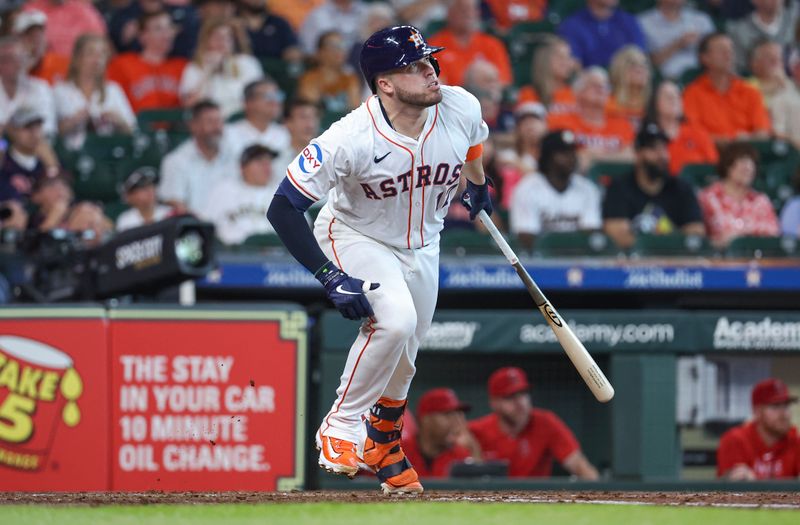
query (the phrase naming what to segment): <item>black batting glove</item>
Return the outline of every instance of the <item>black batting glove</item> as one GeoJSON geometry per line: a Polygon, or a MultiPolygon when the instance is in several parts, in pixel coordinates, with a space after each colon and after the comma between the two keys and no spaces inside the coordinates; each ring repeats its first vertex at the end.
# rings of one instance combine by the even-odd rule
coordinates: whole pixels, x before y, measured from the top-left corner
{"type": "MultiPolygon", "coordinates": [[[[315,276],[325,288],[327,296],[345,318],[355,320],[373,316],[374,312],[365,295],[364,281],[350,276],[335,266],[333,262],[329,261],[316,272],[315,276]]],[[[379,287],[379,283],[371,283],[368,290],[373,290],[379,287]]]]}
{"type": "Polygon", "coordinates": [[[469,180],[466,181],[466,188],[462,194],[461,199],[462,204],[471,212],[469,214],[470,220],[474,220],[482,209],[486,211],[487,215],[491,215],[493,211],[493,207],[489,193],[488,188],[493,185],[490,178],[486,177],[486,182],[482,185],[475,184],[469,180]]]}

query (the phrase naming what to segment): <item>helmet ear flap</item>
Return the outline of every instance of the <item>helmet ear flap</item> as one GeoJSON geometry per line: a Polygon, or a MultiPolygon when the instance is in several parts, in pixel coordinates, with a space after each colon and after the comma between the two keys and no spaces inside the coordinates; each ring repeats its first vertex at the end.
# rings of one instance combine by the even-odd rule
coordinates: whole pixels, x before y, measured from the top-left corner
{"type": "Polygon", "coordinates": [[[432,55],[430,55],[429,58],[431,65],[435,71],[437,78],[440,74],[440,66],[438,60],[432,55]]]}

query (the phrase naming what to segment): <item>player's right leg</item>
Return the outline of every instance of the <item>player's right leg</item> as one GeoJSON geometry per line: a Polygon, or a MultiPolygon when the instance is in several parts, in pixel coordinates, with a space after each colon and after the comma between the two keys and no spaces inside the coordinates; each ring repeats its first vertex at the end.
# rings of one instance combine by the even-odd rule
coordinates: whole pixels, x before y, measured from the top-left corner
{"type": "Polygon", "coordinates": [[[363,418],[378,400],[392,376],[408,340],[416,331],[416,314],[413,302],[405,280],[403,266],[390,248],[364,236],[333,220],[329,213],[323,210],[317,220],[315,234],[325,254],[346,272],[354,277],[379,283],[380,287],[367,295],[375,314],[373,319],[364,322],[349,353],[337,392],[337,398],[322,423],[316,437],[317,445],[321,450],[319,464],[327,470],[354,477],[358,470],[358,463],[362,461],[365,430],[363,418]]]}

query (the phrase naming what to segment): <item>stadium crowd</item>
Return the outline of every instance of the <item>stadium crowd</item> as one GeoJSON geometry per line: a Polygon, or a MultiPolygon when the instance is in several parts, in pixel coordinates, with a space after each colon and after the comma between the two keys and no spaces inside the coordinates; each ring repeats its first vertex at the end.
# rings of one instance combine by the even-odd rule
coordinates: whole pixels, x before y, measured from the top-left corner
{"type": "MultiPolygon", "coordinates": [[[[465,87],[477,97],[492,132],[483,157],[488,172],[495,180],[496,222],[526,249],[535,250],[542,236],[601,231],[620,249],[633,248],[641,236],[689,236],[722,252],[737,237],[800,237],[800,201],[797,172],[800,161],[800,56],[797,0],[706,1],[666,0],[599,0],[551,2],[544,0],[363,0],[103,0],[34,0],[5,3],[0,32],[0,126],[3,136],[0,193],[4,229],[92,231],[91,242],[99,242],[118,231],[187,211],[215,223],[220,241],[233,247],[272,233],[263,213],[288,164],[315,135],[369,96],[357,66],[361,42],[376,29],[401,22],[419,26],[433,44],[447,47],[440,57],[442,82],[465,87]]],[[[460,206],[452,206],[444,232],[475,228],[460,206]]]]}

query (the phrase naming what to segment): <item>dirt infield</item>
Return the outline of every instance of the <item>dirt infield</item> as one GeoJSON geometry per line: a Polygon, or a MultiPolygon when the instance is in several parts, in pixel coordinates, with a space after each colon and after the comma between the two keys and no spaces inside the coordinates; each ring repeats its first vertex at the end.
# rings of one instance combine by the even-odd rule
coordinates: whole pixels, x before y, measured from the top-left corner
{"type": "Polygon", "coordinates": [[[466,501],[478,503],[576,503],[727,507],[800,509],[800,493],[778,492],[703,492],[697,493],[663,492],[557,491],[432,491],[419,496],[398,496],[386,497],[377,492],[365,491],[314,491],[275,493],[255,492],[186,493],[153,491],[137,493],[0,493],[0,504],[71,505],[86,506],[121,505],[180,504],[212,504],[233,503],[256,504],[329,502],[372,503],[410,499],[417,501],[440,502],[451,502],[466,501]]]}

